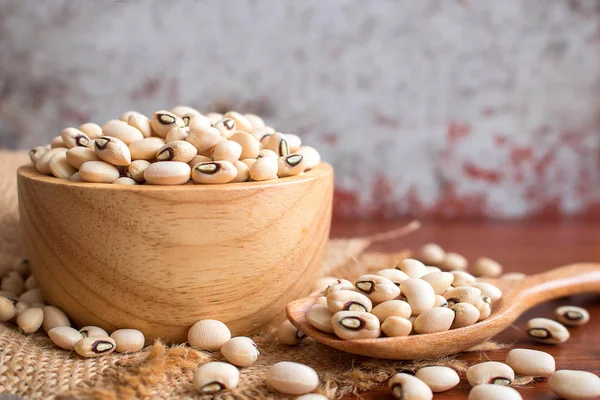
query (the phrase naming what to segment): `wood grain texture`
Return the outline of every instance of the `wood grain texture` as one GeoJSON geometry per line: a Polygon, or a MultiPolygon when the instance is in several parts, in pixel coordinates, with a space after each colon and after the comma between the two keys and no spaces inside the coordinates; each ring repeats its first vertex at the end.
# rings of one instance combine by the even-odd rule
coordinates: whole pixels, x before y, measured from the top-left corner
{"type": "Polygon", "coordinates": [[[226,322],[234,335],[246,335],[258,331],[273,319],[281,317],[286,304],[293,299],[306,295],[318,273],[325,250],[330,228],[333,182],[332,166],[323,164],[303,175],[272,181],[207,186],[193,185],[166,187],[144,185],[136,186],[78,183],[42,176],[29,166],[18,170],[20,212],[26,253],[47,299],[65,311],[77,325],[97,325],[109,330],[120,328],[135,328],[143,331],[148,341],[158,337],[171,341],[184,341],[189,327],[197,320],[211,318],[226,322]]]}
{"type": "Polygon", "coordinates": [[[402,360],[429,359],[458,353],[471,348],[490,339],[507,328],[526,310],[545,301],[569,295],[591,292],[600,292],[600,264],[590,263],[582,263],[562,267],[548,272],[530,276],[520,281],[512,281],[497,279],[485,279],[503,291],[503,298],[494,304],[490,317],[473,325],[457,329],[425,335],[414,335],[403,337],[388,337],[375,339],[343,340],[334,335],[321,332],[310,325],[304,316],[316,301],[315,297],[296,300],[288,305],[286,310],[289,320],[302,331],[319,342],[334,348],[354,354],[378,358],[402,360]]]}
{"type": "MultiPolygon", "coordinates": [[[[374,245],[371,250],[382,251],[395,251],[405,248],[416,249],[423,244],[432,241],[437,242],[447,249],[463,253],[471,262],[481,256],[488,256],[502,263],[506,272],[525,272],[529,274],[541,273],[561,265],[577,262],[600,261],[600,240],[597,223],[580,220],[563,220],[511,221],[425,221],[421,230],[400,240],[374,245]]],[[[545,302],[527,311],[514,324],[492,339],[508,346],[504,349],[484,352],[461,353],[458,358],[472,364],[490,360],[504,362],[507,352],[513,348],[526,348],[548,352],[555,358],[557,369],[586,370],[600,375],[600,296],[596,294],[570,296],[545,302]],[[556,307],[569,304],[586,308],[590,313],[591,319],[587,325],[577,328],[569,328],[571,337],[566,343],[559,345],[548,345],[535,342],[525,334],[524,327],[528,319],[536,317],[552,317],[556,307]]],[[[337,221],[332,223],[332,237],[349,237],[372,234],[401,226],[407,221],[337,221]]],[[[557,396],[550,392],[546,379],[517,389],[525,400],[558,400],[557,396]]],[[[459,400],[466,399],[471,387],[462,375],[458,386],[447,392],[435,394],[435,400],[459,400]]],[[[360,398],[366,400],[392,400],[391,392],[385,387],[376,390],[360,393],[360,398]]],[[[345,396],[344,400],[359,398],[356,396],[345,396]]]]}

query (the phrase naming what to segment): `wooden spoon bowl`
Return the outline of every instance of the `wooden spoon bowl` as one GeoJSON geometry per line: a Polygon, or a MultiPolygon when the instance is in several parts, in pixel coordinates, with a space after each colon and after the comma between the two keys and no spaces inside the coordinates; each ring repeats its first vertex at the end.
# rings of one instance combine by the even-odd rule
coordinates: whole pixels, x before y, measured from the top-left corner
{"type": "Polygon", "coordinates": [[[288,319],[300,330],[317,341],[333,348],[354,354],[378,358],[401,360],[428,359],[458,353],[473,347],[488,340],[510,326],[526,310],[536,305],[549,300],[575,294],[587,292],[600,292],[600,264],[590,263],[581,263],[563,267],[540,274],[530,276],[518,281],[495,279],[484,280],[498,286],[503,292],[503,297],[494,304],[493,311],[489,318],[470,326],[438,333],[400,337],[387,337],[375,339],[343,340],[333,335],[322,332],[313,327],[307,322],[305,315],[315,302],[317,297],[310,297],[294,301],[287,306],[288,319]]]}
{"type": "Polygon", "coordinates": [[[72,182],[42,175],[31,167],[21,167],[18,172],[18,189],[21,221],[26,254],[47,300],[65,311],[76,325],[97,325],[109,331],[119,328],[139,328],[149,340],[159,337],[168,341],[181,342],[186,340],[189,327],[200,319],[218,319],[227,324],[234,335],[248,335],[259,331],[273,319],[283,318],[285,306],[289,301],[307,294],[318,274],[328,240],[332,207],[333,171],[330,165],[324,163],[302,175],[270,181],[218,185],[134,186],[72,182]]]}

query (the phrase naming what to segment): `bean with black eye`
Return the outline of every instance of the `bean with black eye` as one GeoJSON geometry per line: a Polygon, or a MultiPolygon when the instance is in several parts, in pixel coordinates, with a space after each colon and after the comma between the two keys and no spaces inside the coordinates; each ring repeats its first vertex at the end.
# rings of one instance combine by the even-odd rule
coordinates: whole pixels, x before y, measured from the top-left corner
{"type": "Polygon", "coordinates": [[[339,311],[332,316],[331,323],[332,327],[335,334],[342,339],[348,340],[372,338],[376,338],[379,337],[381,333],[379,319],[374,315],[366,312],[354,311],[339,311]]]}
{"type": "Polygon", "coordinates": [[[515,377],[514,372],[511,367],[503,363],[491,361],[477,364],[472,366],[467,369],[466,377],[471,386],[474,386],[482,384],[492,384],[508,386],[512,383],[515,377]]]}
{"type": "Polygon", "coordinates": [[[370,312],[372,309],[372,301],[366,296],[358,292],[349,290],[340,290],[331,293],[327,297],[327,305],[330,311],[333,313],[340,311],[355,311],[370,312]]]}
{"type": "Polygon", "coordinates": [[[526,323],[526,330],[528,335],[535,340],[543,343],[554,344],[559,344],[568,340],[570,336],[569,332],[566,327],[558,322],[545,318],[533,318],[526,323]]]}
{"type": "Polygon", "coordinates": [[[238,172],[234,164],[228,161],[213,161],[197,164],[192,170],[191,177],[194,182],[202,184],[218,184],[230,182],[236,178],[238,172]]]}
{"type": "Polygon", "coordinates": [[[150,123],[153,133],[162,138],[165,138],[171,129],[175,127],[184,127],[185,125],[182,119],[178,116],[168,111],[164,110],[159,110],[154,113],[150,121],[150,123]]]}
{"type": "Polygon", "coordinates": [[[401,291],[400,287],[399,287],[390,280],[384,277],[377,275],[363,275],[356,279],[354,283],[356,289],[367,296],[372,302],[378,303],[394,299],[400,295],[401,291]]]}
{"type": "Polygon", "coordinates": [[[560,322],[565,325],[572,326],[580,326],[585,324],[590,321],[590,316],[588,311],[580,307],[572,306],[563,306],[556,308],[555,313],[556,319],[560,322]]]}
{"type": "Polygon", "coordinates": [[[281,178],[285,177],[298,175],[305,171],[306,164],[304,161],[304,156],[297,154],[292,154],[288,156],[280,157],[278,161],[278,170],[277,175],[281,178]]]}

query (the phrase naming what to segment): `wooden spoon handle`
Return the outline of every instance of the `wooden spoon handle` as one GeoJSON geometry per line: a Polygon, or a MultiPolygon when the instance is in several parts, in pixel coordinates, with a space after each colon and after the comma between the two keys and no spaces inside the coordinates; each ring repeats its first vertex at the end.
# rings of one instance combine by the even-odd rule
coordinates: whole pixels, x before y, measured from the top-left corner
{"type": "Polygon", "coordinates": [[[600,292],[600,264],[596,263],[580,263],[562,267],[543,273],[528,277],[522,282],[523,288],[520,294],[520,299],[519,306],[523,311],[536,305],[547,301],[553,299],[580,293],[591,292],[600,292]]]}

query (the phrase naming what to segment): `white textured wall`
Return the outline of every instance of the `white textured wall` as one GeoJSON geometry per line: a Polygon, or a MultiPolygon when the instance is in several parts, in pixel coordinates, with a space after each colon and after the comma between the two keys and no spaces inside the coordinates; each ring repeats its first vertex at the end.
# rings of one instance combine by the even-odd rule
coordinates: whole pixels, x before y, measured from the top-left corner
{"type": "Polygon", "coordinates": [[[283,131],[298,132],[336,168],[337,212],[343,215],[394,215],[406,213],[506,217],[516,217],[551,211],[582,213],[600,201],[600,1],[463,0],[285,1],[256,0],[200,1],[130,1],[0,0],[0,144],[10,147],[28,147],[48,140],[66,126],[87,121],[102,122],[132,108],[146,113],[183,102],[205,110],[229,104],[240,110],[265,114],[269,123],[283,131]]]}

